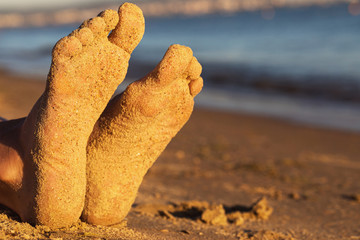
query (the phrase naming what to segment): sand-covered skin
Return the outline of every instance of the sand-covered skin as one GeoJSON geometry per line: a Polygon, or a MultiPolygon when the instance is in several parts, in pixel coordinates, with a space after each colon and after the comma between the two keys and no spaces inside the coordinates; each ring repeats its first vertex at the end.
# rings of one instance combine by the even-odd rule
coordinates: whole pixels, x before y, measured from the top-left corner
{"type": "Polygon", "coordinates": [[[155,70],[142,79],[131,84],[123,94],[116,97],[111,101],[100,118],[89,140],[87,151],[87,189],[85,205],[82,219],[92,224],[111,225],[121,221],[127,215],[135,198],[143,177],[170,141],[188,120],[192,112],[194,103],[193,99],[202,89],[201,66],[193,55],[190,48],[178,45],[174,45],[169,48],[164,57],[155,70]]]}
{"type": "Polygon", "coordinates": [[[119,9],[119,13],[110,9],[100,13],[98,17],[85,21],[81,27],[59,41],[55,46],[52,53],[53,57],[45,91],[33,108],[20,129],[14,130],[12,139],[8,141],[12,145],[8,145],[6,139],[11,138],[10,133],[1,138],[3,148],[10,150],[9,161],[15,162],[24,170],[14,179],[3,178],[3,182],[10,190],[8,196],[0,198],[1,202],[16,211],[23,221],[55,227],[68,226],[77,221],[81,214],[83,208],[86,183],[86,149],[87,141],[95,123],[119,84],[125,77],[131,52],[140,41],[144,32],[144,20],[141,10],[133,4],[124,3],[119,9]],[[108,33],[113,30],[109,37],[108,33]]]}

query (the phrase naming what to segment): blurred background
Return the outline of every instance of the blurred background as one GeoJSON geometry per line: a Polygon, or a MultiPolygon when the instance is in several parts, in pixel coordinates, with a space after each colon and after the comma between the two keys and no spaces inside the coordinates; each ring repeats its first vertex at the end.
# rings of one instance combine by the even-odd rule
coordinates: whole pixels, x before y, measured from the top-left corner
{"type": "MultiPolygon", "coordinates": [[[[344,0],[145,0],[143,1],[131,1],[142,7],[146,20],[146,30],[143,40],[133,54],[126,83],[121,85],[120,91],[130,82],[141,77],[153,68],[162,57],[169,45],[176,43],[190,46],[203,66],[204,90],[198,97],[196,102],[199,107],[264,115],[325,127],[329,127],[360,132],[360,1],[344,0]]],[[[63,0],[59,1],[29,0],[0,1],[0,69],[21,75],[32,76],[44,82],[51,62],[51,50],[56,41],[68,34],[84,20],[95,16],[102,10],[108,8],[116,9],[123,1],[97,0],[63,0]]]]}

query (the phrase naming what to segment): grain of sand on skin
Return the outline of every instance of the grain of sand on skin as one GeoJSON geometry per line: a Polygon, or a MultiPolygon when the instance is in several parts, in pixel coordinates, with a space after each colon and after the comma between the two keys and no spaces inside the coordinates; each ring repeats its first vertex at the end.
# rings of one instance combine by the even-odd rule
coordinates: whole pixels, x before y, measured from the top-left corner
{"type": "Polygon", "coordinates": [[[187,121],[192,113],[194,102],[193,98],[200,92],[203,84],[201,75],[201,66],[193,55],[190,48],[178,45],[172,45],[168,50],[160,63],[152,72],[142,79],[131,84],[123,94],[116,97],[110,102],[98,122],[90,138],[87,150],[87,179],[88,183],[83,219],[87,222],[94,224],[109,225],[120,222],[128,213],[134,201],[139,187],[145,174],[171,140],[187,121]]]}
{"type": "Polygon", "coordinates": [[[10,187],[13,191],[14,199],[20,199],[7,205],[18,213],[22,220],[35,224],[43,224],[52,227],[68,226],[77,221],[81,214],[83,208],[86,184],[86,147],[88,138],[92,131],[95,123],[119,84],[125,77],[131,52],[140,41],[144,32],[144,20],[141,10],[133,4],[124,3],[119,9],[119,14],[112,10],[107,10],[99,14],[99,16],[84,22],[81,27],[59,41],[54,47],[52,64],[48,77],[45,91],[35,105],[23,124],[18,138],[22,159],[18,155],[18,159],[24,166],[24,172],[10,187]],[[108,33],[113,30],[109,36],[108,33]]]}

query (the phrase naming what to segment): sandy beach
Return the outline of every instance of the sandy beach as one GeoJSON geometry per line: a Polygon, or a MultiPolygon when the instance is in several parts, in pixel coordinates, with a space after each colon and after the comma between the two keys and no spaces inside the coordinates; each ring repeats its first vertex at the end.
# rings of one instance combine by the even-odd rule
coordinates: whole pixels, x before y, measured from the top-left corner
{"type": "MultiPolygon", "coordinates": [[[[147,174],[141,187],[136,201],[128,217],[119,225],[108,227],[98,227],[79,222],[72,227],[53,231],[46,227],[33,227],[26,223],[21,223],[16,215],[4,207],[0,208],[0,239],[305,239],[360,239],[360,160],[360,134],[330,129],[320,129],[270,118],[202,109],[196,108],[190,120],[170,144],[147,174]]],[[[45,82],[35,78],[31,79],[0,72],[0,116],[9,119],[22,117],[27,114],[45,87],[45,82]]]]}

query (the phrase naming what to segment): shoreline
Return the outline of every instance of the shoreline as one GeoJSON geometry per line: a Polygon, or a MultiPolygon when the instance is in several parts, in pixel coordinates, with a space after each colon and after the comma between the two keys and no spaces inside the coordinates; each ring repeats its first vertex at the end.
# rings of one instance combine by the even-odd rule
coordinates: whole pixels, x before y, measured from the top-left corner
{"type": "MultiPolygon", "coordinates": [[[[202,93],[195,100],[195,106],[203,110],[235,114],[247,116],[247,115],[267,119],[273,119],[284,122],[295,123],[301,126],[340,131],[360,133],[360,114],[359,105],[355,102],[345,102],[320,99],[307,98],[302,96],[289,96],[276,93],[266,92],[263,93],[255,91],[243,89],[224,89],[218,88],[213,84],[207,84],[211,86],[204,86],[202,93]]],[[[6,119],[22,117],[28,113],[33,105],[42,93],[45,86],[45,80],[40,80],[40,76],[36,75],[25,76],[24,74],[11,72],[6,70],[0,70],[0,112],[0,116],[6,119]],[[22,96],[20,99],[16,96],[22,96]]],[[[130,73],[130,79],[128,78],[121,84],[115,94],[121,93],[130,83],[134,81],[134,73],[130,73]]],[[[142,73],[136,73],[137,76],[142,73]]]]}
{"type": "Polygon", "coordinates": [[[273,93],[262,93],[250,91],[227,91],[222,89],[210,88],[205,88],[203,93],[197,98],[198,106],[215,111],[221,111],[256,116],[262,118],[271,118],[286,122],[293,122],[305,126],[317,128],[355,132],[360,133],[360,111],[358,103],[332,101],[324,99],[320,99],[306,98],[302,96],[290,96],[273,93]]]}

